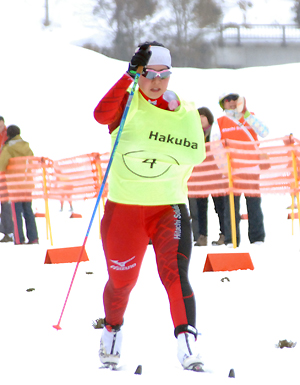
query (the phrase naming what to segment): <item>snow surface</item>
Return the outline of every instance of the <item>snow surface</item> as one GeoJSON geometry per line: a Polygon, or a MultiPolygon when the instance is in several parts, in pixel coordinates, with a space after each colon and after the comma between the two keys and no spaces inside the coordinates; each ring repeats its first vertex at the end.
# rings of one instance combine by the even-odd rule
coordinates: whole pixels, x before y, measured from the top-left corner
{"type": "MultiPolygon", "coordinates": [[[[1,362],[0,381],[4,384],[13,385],[23,383],[35,385],[46,384],[88,384],[109,383],[116,384],[125,381],[132,383],[149,384],[155,381],[175,381],[193,384],[280,384],[299,384],[299,346],[280,349],[276,347],[280,340],[299,342],[299,330],[300,314],[298,305],[299,287],[299,225],[295,220],[293,236],[291,222],[287,217],[290,198],[286,196],[263,196],[263,206],[267,236],[264,246],[250,245],[247,236],[247,220],[241,223],[242,242],[239,248],[234,250],[221,246],[194,247],[190,267],[190,280],[194,289],[197,303],[197,326],[201,334],[198,340],[198,346],[208,371],[213,373],[191,373],[182,370],[176,356],[176,341],[174,337],[167,296],[157,274],[153,249],[149,244],[138,282],[132,293],[125,316],[123,349],[121,363],[126,366],[126,371],[112,372],[100,369],[98,353],[101,330],[92,328],[92,322],[104,316],[102,293],[107,277],[105,261],[99,236],[99,223],[97,215],[85,246],[90,261],[80,263],[60,325],[63,329],[58,331],[52,327],[58,323],[76,263],[60,264],[44,264],[47,251],[53,248],[46,236],[45,218],[36,218],[40,240],[40,245],[25,245],[1,244],[0,259],[1,263],[0,282],[2,316],[0,320],[1,362]],[[255,270],[241,270],[229,272],[202,272],[208,253],[224,253],[241,252],[249,253],[255,270]],[[142,376],[134,375],[137,365],[142,365],[143,371],[142,376]],[[235,370],[236,379],[228,379],[230,368],[235,370]]],[[[82,218],[71,219],[66,205],[65,212],[59,212],[59,203],[50,201],[50,214],[54,248],[66,248],[74,246],[82,246],[95,201],[74,202],[75,213],[82,213],[82,218]]],[[[210,199],[209,208],[209,244],[218,236],[218,222],[210,199]]],[[[34,201],[33,206],[38,212],[43,212],[43,202],[34,201]]]]}
{"type": "MultiPolygon", "coordinates": [[[[197,304],[197,326],[200,333],[198,345],[207,369],[213,373],[191,373],[182,370],[176,356],[176,346],[167,297],[158,277],[152,246],[148,246],[138,283],[132,293],[125,317],[122,362],[128,370],[113,373],[99,369],[98,349],[101,331],[92,328],[92,322],[104,316],[101,294],[107,278],[107,274],[99,232],[99,220],[96,215],[86,246],[89,261],[80,263],[61,323],[62,330],[58,331],[51,327],[58,322],[76,264],[43,264],[48,249],[82,246],[96,200],[74,203],[75,212],[83,214],[81,219],[70,219],[67,204],[64,212],[59,212],[59,203],[50,201],[50,213],[53,247],[47,238],[45,218],[37,218],[40,245],[24,245],[0,244],[0,306],[2,313],[0,320],[1,361],[0,384],[116,384],[125,381],[142,384],[177,381],[192,384],[299,384],[299,344],[294,348],[275,348],[280,340],[299,341],[300,314],[298,305],[300,256],[299,247],[299,223],[295,219],[293,235],[291,221],[287,219],[291,197],[284,195],[264,195],[262,204],[265,217],[266,241],[262,247],[250,245],[247,236],[247,220],[241,223],[242,240],[239,249],[233,251],[224,247],[194,247],[190,269],[190,279],[195,292],[197,304]],[[256,269],[225,272],[202,273],[207,253],[248,252],[256,269]],[[140,376],[133,374],[138,364],[142,365],[144,373],[140,376]],[[230,368],[235,368],[236,379],[228,379],[230,368]]],[[[7,124],[19,124],[24,139],[28,140],[36,156],[45,156],[55,159],[97,151],[102,152],[109,150],[109,137],[106,127],[99,126],[93,119],[93,109],[104,94],[126,69],[128,64],[65,43],[36,33],[26,41],[26,35],[1,42],[1,74],[0,115],[4,116],[7,124]]],[[[295,113],[298,109],[298,83],[300,64],[278,66],[235,70],[205,70],[185,68],[174,68],[170,87],[182,97],[194,101],[197,107],[205,105],[212,109],[216,117],[222,113],[218,105],[218,95],[227,90],[245,94],[249,107],[270,127],[270,139],[293,132],[296,137],[300,137],[299,128],[295,113]]],[[[209,210],[209,244],[218,237],[218,221],[210,199],[209,210]]],[[[34,210],[44,212],[44,201],[33,201],[34,210]]],[[[246,212],[243,198],[241,213],[246,212]]]]}

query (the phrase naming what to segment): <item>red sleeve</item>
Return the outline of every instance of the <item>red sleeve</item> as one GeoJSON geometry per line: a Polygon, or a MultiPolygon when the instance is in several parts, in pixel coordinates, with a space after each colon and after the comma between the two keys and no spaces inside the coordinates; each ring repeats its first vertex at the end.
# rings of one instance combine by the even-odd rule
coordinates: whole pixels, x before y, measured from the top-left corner
{"type": "Polygon", "coordinates": [[[128,74],[124,74],[118,81],[106,94],[100,101],[94,111],[94,117],[98,123],[110,126],[109,127],[109,131],[111,132],[119,126],[126,103],[129,95],[127,90],[133,80],[128,74]]]}
{"type": "Polygon", "coordinates": [[[8,139],[7,134],[7,130],[5,126],[4,129],[0,134],[0,154],[1,152],[5,142],[8,139]]]}

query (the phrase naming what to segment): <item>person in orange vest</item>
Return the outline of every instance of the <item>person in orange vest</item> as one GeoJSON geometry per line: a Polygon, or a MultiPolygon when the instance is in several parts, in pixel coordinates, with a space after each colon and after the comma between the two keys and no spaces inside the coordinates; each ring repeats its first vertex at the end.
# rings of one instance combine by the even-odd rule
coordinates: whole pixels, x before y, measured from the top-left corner
{"type": "MultiPolygon", "coordinates": [[[[268,128],[251,113],[247,110],[245,98],[236,93],[224,93],[219,98],[219,104],[225,113],[225,115],[217,119],[217,125],[213,128],[212,139],[213,141],[225,139],[229,139],[248,142],[254,142],[258,140],[258,135],[263,138],[267,136],[269,132],[268,128]]],[[[244,192],[246,202],[248,217],[248,236],[251,244],[261,245],[265,239],[265,233],[262,209],[261,208],[261,198],[259,193],[251,196],[244,192]]],[[[224,199],[225,244],[229,247],[233,246],[231,230],[231,225],[229,199],[229,194],[224,199]]],[[[234,198],[236,227],[237,247],[240,243],[240,195],[235,195],[234,198]]],[[[256,174],[250,175],[252,170],[248,167],[244,174],[253,179],[260,177],[256,174]]],[[[258,184],[253,188],[259,188],[258,184]]],[[[252,166],[256,168],[259,166],[252,166]]]]}
{"type": "MultiPolygon", "coordinates": [[[[11,206],[10,202],[6,201],[2,201],[4,202],[1,202],[1,213],[0,232],[4,234],[4,236],[0,241],[0,243],[13,242],[14,240],[13,235],[14,229],[12,217],[12,213],[11,206]]],[[[8,138],[7,135],[7,130],[4,119],[1,115],[0,117],[0,154],[5,143],[8,138]]]]}

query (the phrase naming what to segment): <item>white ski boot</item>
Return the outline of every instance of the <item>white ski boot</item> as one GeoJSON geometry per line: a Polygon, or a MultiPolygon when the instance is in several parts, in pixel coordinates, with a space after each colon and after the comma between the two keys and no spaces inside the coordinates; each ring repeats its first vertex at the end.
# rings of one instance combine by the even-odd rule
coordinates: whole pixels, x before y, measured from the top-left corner
{"type": "Polygon", "coordinates": [[[199,371],[203,371],[203,364],[199,354],[197,353],[196,344],[196,339],[193,333],[184,332],[179,334],[177,338],[178,342],[178,349],[177,356],[180,362],[184,369],[189,370],[199,371]]]}
{"type": "Polygon", "coordinates": [[[106,326],[103,330],[100,342],[100,347],[99,354],[100,360],[104,366],[112,366],[116,367],[119,364],[121,348],[122,340],[122,332],[120,329],[118,330],[111,329],[111,331],[109,331],[106,326]]]}

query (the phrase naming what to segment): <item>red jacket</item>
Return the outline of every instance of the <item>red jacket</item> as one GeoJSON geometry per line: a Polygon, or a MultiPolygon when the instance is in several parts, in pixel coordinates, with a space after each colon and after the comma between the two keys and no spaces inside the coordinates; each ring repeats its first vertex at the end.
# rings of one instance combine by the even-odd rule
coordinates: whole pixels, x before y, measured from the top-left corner
{"type": "MultiPolygon", "coordinates": [[[[114,131],[120,124],[122,117],[129,95],[127,91],[133,80],[126,72],[114,85],[105,95],[100,101],[96,107],[94,111],[94,117],[97,122],[101,124],[108,125],[109,131],[110,133],[114,131]]],[[[176,94],[171,91],[168,91],[155,100],[150,99],[139,89],[144,98],[150,102],[155,101],[155,105],[159,108],[166,110],[170,110],[170,106],[169,103],[171,99],[177,100],[176,94]],[[167,99],[163,96],[168,92],[172,93],[170,100],[170,94],[167,99]]],[[[177,101],[179,106],[180,102],[177,101]]]]}

